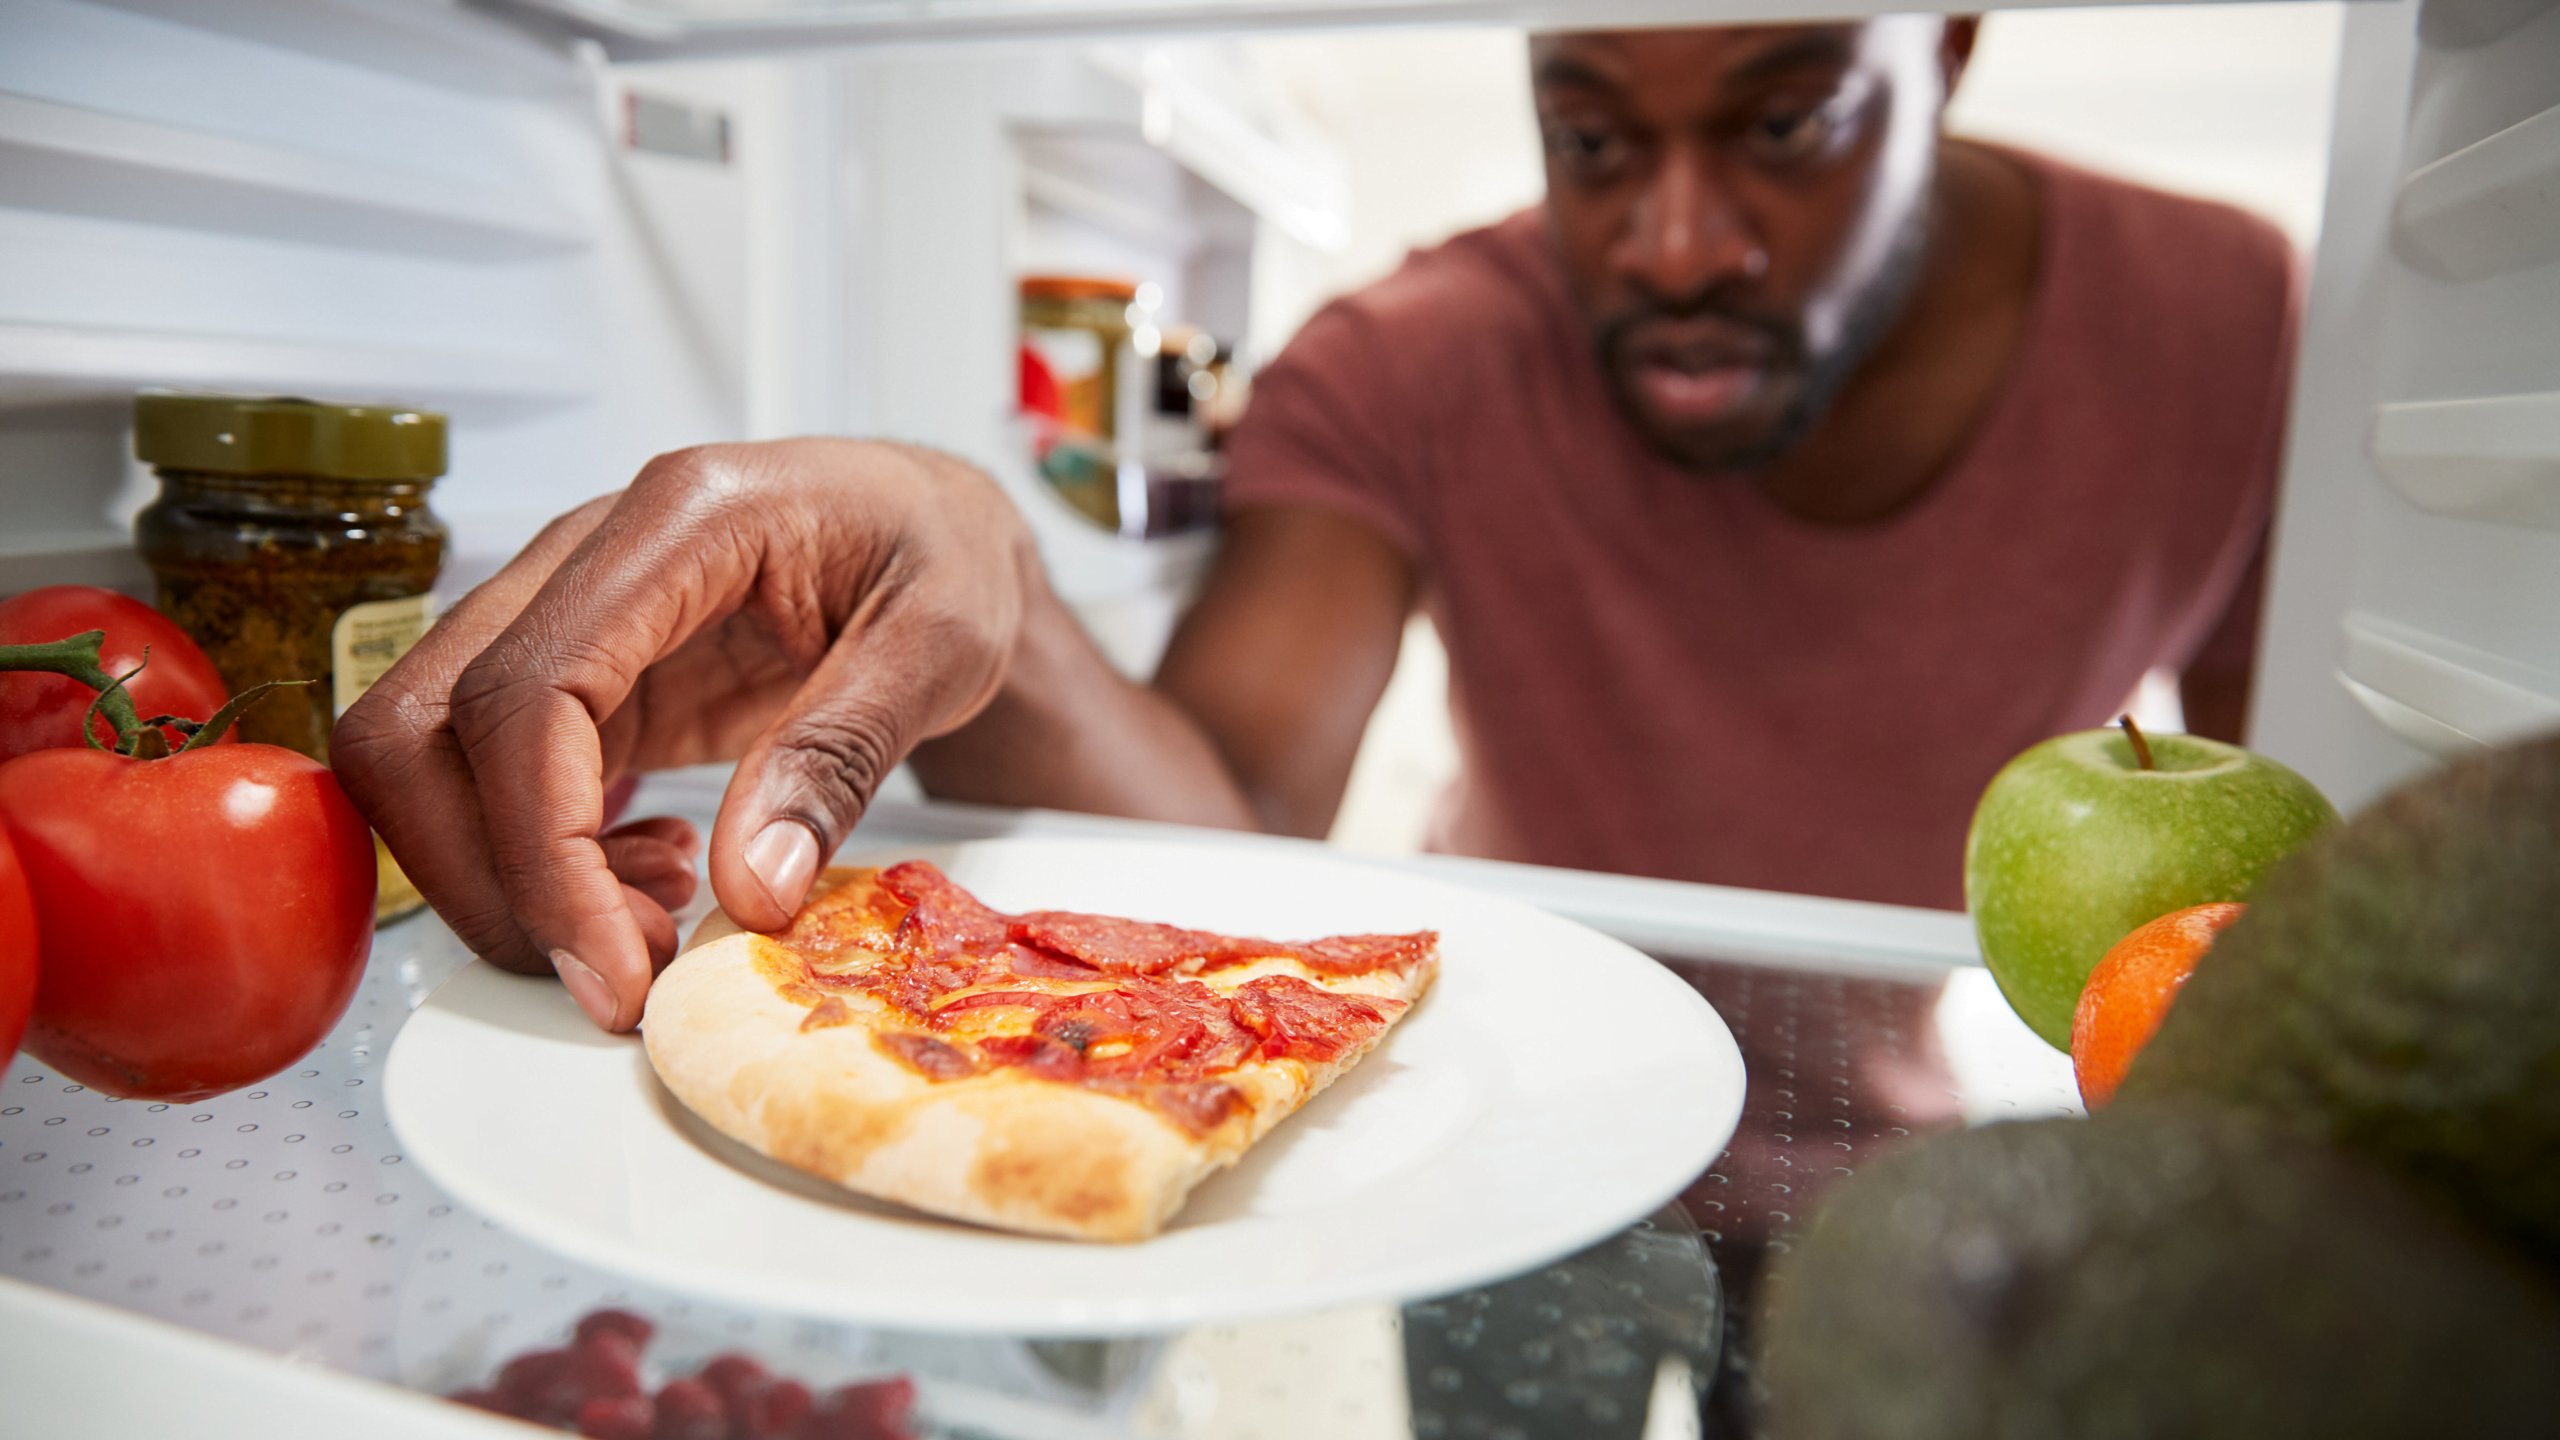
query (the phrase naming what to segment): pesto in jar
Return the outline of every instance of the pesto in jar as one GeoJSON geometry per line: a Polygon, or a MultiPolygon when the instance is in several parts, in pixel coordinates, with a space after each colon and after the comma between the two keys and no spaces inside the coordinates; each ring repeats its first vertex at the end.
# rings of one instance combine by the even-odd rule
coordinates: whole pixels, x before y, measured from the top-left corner
{"type": "MultiPolygon", "coordinates": [[[[234,694],[267,680],[316,682],[273,694],[241,718],[239,738],[289,748],[326,763],[333,719],[418,638],[432,618],[430,592],[443,560],[448,532],[428,507],[427,493],[446,467],[443,415],[398,407],[326,404],[299,399],[151,393],[136,399],[136,450],[160,481],[160,495],[135,519],[137,548],[157,579],[157,605],[204,649],[234,694]]],[[[419,897],[383,854],[381,918],[417,909],[419,897]]]]}

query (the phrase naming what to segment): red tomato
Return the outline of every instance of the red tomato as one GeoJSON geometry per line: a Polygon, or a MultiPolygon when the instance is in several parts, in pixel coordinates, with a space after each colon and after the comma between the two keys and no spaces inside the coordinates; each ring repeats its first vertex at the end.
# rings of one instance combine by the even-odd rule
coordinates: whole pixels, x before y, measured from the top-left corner
{"type": "Polygon", "coordinates": [[[147,762],[83,748],[45,750],[0,764],[0,828],[14,844],[33,891],[43,960],[26,1050],[73,1080],[128,1098],[191,1101],[272,1075],[319,1043],[351,1000],[370,946],[376,868],[369,831],[327,768],[298,754],[268,745],[232,743],[147,762]]]}
{"type": "MultiPolygon", "coordinates": [[[[90,586],[58,585],[30,590],[0,602],[0,645],[45,643],[92,630],[105,630],[101,668],[118,677],[144,664],[144,648],[149,647],[149,664],[126,685],[141,719],[167,714],[195,720],[207,720],[229,699],[229,691],[205,653],[176,624],[151,607],[119,593],[90,586]]],[[[67,677],[37,672],[0,673],[0,761],[41,749],[82,747],[79,724],[97,692],[67,677]]],[[[100,743],[111,747],[117,738],[102,717],[92,728],[100,743]]],[[[170,734],[173,749],[184,738],[170,734]]]]}
{"type": "Polygon", "coordinates": [[[0,834],[0,1072],[15,1051],[26,1026],[37,984],[38,931],[32,897],[25,874],[4,832],[0,834]]]}

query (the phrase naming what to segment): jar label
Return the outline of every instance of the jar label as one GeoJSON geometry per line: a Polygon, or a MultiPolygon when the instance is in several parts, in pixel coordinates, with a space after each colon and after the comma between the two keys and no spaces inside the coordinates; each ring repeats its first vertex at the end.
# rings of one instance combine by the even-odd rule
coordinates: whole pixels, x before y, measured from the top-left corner
{"type": "Polygon", "coordinates": [[[340,715],[417,642],[434,620],[433,595],[424,593],[415,596],[357,604],[342,612],[333,625],[331,641],[334,715],[340,715]]]}

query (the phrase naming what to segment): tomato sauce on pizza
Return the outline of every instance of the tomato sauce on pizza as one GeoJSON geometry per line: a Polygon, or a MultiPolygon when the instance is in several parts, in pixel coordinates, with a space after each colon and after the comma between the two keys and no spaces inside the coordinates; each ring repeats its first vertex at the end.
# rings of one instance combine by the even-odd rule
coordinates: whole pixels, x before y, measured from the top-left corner
{"type": "Polygon", "coordinates": [[[1293,972],[1297,968],[1335,983],[1377,974],[1403,975],[1435,956],[1437,934],[1351,935],[1297,943],[1228,936],[1150,922],[1058,910],[1009,915],[985,905],[926,861],[909,861],[880,872],[877,886],[842,890],[810,903],[780,939],[801,961],[807,1029],[852,1022],[853,1014],[836,995],[855,991],[880,1001],[914,1028],[881,1030],[874,1041],[883,1052],[930,1081],[949,1081],[1003,1069],[1140,1100],[1193,1135],[1214,1130],[1244,1103],[1240,1092],[1219,1077],[1261,1061],[1331,1062],[1364,1047],[1408,1007],[1408,1000],[1325,988],[1293,972]]]}

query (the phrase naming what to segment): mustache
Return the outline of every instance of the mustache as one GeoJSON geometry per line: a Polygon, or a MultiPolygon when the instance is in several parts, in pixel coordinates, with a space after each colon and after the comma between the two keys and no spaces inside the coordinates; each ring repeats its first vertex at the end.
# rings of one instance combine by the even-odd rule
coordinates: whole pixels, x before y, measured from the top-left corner
{"type": "Polygon", "coordinates": [[[1671,301],[1649,296],[1594,318],[1593,336],[1603,360],[1613,365],[1648,358],[1688,359],[1703,364],[1742,363],[1781,369],[1801,366],[1807,352],[1802,326],[1788,317],[1770,314],[1729,291],[1718,289],[1671,301]]]}

